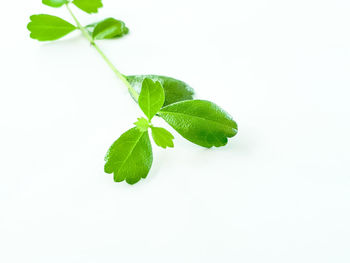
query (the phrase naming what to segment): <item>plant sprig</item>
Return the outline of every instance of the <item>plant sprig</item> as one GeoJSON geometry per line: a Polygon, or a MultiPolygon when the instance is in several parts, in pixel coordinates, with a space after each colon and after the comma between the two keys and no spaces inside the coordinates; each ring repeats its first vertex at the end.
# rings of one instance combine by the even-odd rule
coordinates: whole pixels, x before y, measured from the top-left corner
{"type": "Polygon", "coordinates": [[[114,182],[120,182],[125,181],[130,184],[135,184],[142,178],[146,178],[151,168],[153,161],[152,145],[150,139],[149,132],[151,132],[153,140],[156,145],[165,149],[174,147],[174,137],[166,128],[153,126],[152,121],[155,116],[163,119],[183,137],[193,143],[206,148],[225,146],[229,139],[237,134],[237,125],[230,115],[215,104],[209,101],[194,99],[194,92],[192,88],[182,81],[168,77],[155,75],[139,75],[125,76],[116,68],[95,42],[98,40],[119,38],[130,33],[124,22],[113,18],[107,18],[101,21],[84,26],[78,21],[71,8],[72,4],[89,14],[98,12],[98,9],[102,7],[102,0],[42,0],[43,4],[56,8],[66,6],[76,25],[55,16],[44,14],[34,15],[30,17],[28,28],[31,38],[41,41],[53,41],[61,38],[76,30],[80,30],[84,36],[97,51],[116,75],[127,87],[131,96],[138,104],[145,116],[138,118],[133,127],[121,135],[110,147],[105,158],[106,163],[104,169],[106,173],[114,175],[114,182]]]}

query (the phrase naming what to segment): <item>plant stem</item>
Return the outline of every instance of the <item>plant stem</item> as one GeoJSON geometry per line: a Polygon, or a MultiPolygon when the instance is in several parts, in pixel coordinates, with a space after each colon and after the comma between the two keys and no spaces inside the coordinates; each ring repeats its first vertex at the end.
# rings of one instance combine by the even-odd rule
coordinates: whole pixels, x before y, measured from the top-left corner
{"type": "Polygon", "coordinates": [[[99,47],[95,42],[91,35],[89,33],[81,24],[73,13],[67,2],[66,6],[69,12],[77,25],[78,29],[83,33],[83,35],[91,44],[97,51],[120,80],[125,84],[129,91],[129,92],[133,98],[137,101],[139,96],[139,95],[133,87],[132,87],[123,74],[120,73],[120,72],[113,64],[99,47]]]}

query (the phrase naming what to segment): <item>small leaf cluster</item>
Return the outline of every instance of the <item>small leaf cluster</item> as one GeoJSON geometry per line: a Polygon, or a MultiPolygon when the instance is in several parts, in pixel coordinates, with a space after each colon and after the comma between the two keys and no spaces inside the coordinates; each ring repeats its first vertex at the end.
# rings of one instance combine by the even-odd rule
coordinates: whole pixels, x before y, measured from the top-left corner
{"type": "MultiPolygon", "coordinates": [[[[29,17],[31,21],[27,27],[31,34],[31,38],[41,41],[53,41],[61,38],[78,29],[79,29],[79,26],[75,26],[69,22],[59,17],[46,14],[40,14],[29,17]]],[[[90,34],[93,40],[109,39],[118,38],[128,34],[129,30],[126,26],[124,22],[113,18],[107,18],[101,21],[84,26],[84,27],[90,34]]],[[[99,8],[103,6],[101,0],[75,0],[71,2],[77,7],[88,14],[97,13],[99,8]]],[[[55,8],[61,7],[70,3],[68,0],[42,0],[43,4],[55,8]]]]}
{"type": "Polygon", "coordinates": [[[213,146],[219,147],[227,144],[227,138],[232,137],[237,133],[237,125],[230,116],[215,104],[211,102],[202,100],[183,100],[163,107],[165,102],[165,94],[163,86],[159,81],[154,81],[149,78],[144,78],[138,100],[138,103],[146,118],[142,117],[135,122],[135,126],[123,134],[110,148],[105,158],[105,173],[114,173],[114,181],[119,182],[125,180],[128,184],[133,184],[137,182],[142,178],[146,178],[152,165],[153,159],[152,149],[148,131],[151,130],[153,140],[155,144],[163,148],[174,147],[174,137],[167,129],[160,127],[154,127],[151,122],[155,115],[162,118],[175,130],[186,139],[198,145],[209,148],[213,146]]]}
{"type": "MultiPolygon", "coordinates": [[[[115,183],[125,181],[130,184],[134,184],[147,177],[153,162],[152,143],[150,139],[150,133],[155,145],[165,149],[174,147],[174,135],[163,127],[155,127],[151,121],[156,117],[161,118],[185,139],[197,145],[208,148],[225,146],[230,138],[237,134],[237,124],[230,115],[213,102],[202,100],[194,99],[194,90],[185,82],[167,76],[151,75],[123,75],[108,61],[109,66],[116,72],[118,77],[127,85],[132,97],[138,104],[144,116],[138,118],[133,127],[121,135],[110,147],[105,158],[106,163],[104,169],[106,173],[113,174],[115,183]]],[[[94,41],[96,40],[120,38],[130,32],[123,21],[112,18],[107,18],[101,21],[84,26],[79,23],[69,7],[71,3],[88,14],[95,13],[102,7],[102,0],[42,0],[43,4],[56,8],[66,5],[75,22],[76,26],[61,18],[46,14],[32,15],[28,27],[31,38],[41,41],[53,41],[59,39],[76,30],[80,30],[84,35],[106,60],[105,56],[94,41]]]]}
{"type": "Polygon", "coordinates": [[[105,173],[113,173],[115,182],[120,182],[125,180],[128,184],[133,184],[137,182],[142,178],[146,178],[152,165],[153,159],[152,149],[148,131],[151,130],[154,141],[158,146],[165,148],[174,146],[173,141],[174,137],[170,132],[163,128],[153,126],[151,122],[153,118],[160,110],[164,103],[165,99],[164,91],[160,82],[153,82],[151,79],[147,78],[143,80],[141,92],[139,96],[138,103],[141,109],[147,118],[141,117],[135,122],[135,126],[120,136],[120,137],[110,148],[105,158],[106,163],[105,168],[105,173]]]}

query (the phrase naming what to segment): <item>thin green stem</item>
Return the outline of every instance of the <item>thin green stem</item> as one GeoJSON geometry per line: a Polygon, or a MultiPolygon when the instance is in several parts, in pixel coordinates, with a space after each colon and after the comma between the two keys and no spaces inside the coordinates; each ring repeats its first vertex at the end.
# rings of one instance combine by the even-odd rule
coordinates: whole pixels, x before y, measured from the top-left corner
{"type": "Polygon", "coordinates": [[[73,13],[71,9],[67,3],[66,6],[69,12],[77,25],[78,29],[81,31],[84,36],[98,52],[108,65],[121,81],[125,84],[129,91],[132,97],[137,101],[139,96],[139,95],[133,87],[132,87],[123,74],[120,73],[120,72],[113,64],[95,42],[91,35],[89,33],[81,24],[73,13]]]}

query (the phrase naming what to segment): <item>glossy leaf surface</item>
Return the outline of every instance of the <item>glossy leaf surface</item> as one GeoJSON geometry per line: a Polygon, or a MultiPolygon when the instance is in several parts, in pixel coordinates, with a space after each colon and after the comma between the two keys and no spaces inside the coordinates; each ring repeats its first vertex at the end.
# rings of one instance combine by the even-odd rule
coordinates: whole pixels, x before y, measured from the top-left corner
{"type": "Polygon", "coordinates": [[[129,32],[129,30],[125,25],[125,23],[119,20],[112,18],[107,18],[107,19],[92,25],[87,26],[89,27],[93,27],[92,36],[95,39],[99,39],[97,40],[104,39],[111,39],[121,37],[129,32]]]}
{"type": "Polygon", "coordinates": [[[51,41],[59,39],[68,34],[76,29],[76,27],[68,22],[58,17],[44,14],[38,15],[32,15],[30,18],[31,22],[27,25],[28,30],[31,32],[30,37],[34,39],[41,41],[51,41]]]}
{"type": "Polygon", "coordinates": [[[133,88],[139,93],[140,93],[142,85],[143,80],[146,78],[152,79],[154,81],[158,81],[162,84],[164,91],[165,95],[165,99],[164,106],[180,101],[187,100],[192,100],[194,95],[193,89],[184,82],[173,78],[163,76],[153,75],[135,75],[131,76],[127,76],[127,79],[133,88]]]}
{"type": "Polygon", "coordinates": [[[235,136],[237,132],[237,124],[230,116],[218,106],[212,102],[201,100],[193,100],[189,101],[183,101],[164,107],[158,114],[180,134],[185,138],[190,141],[201,146],[209,148],[213,146],[219,147],[227,144],[228,138],[235,136]]]}
{"type": "Polygon", "coordinates": [[[99,8],[103,7],[102,0],[74,0],[72,3],[82,10],[89,14],[93,13],[97,13],[99,8]]]}
{"type": "Polygon", "coordinates": [[[165,97],[163,88],[160,82],[159,81],[153,82],[153,80],[147,78],[143,80],[142,87],[138,100],[138,103],[140,107],[149,120],[151,120],[158,111],[160,110],[164,103],[165,97]]]}
{"type": "Polygon", "coordinates": [[[153,157],[151,145],[149,138],[148,132],[142,132],[136,127],[135,127],[122,134],[119,138],[110,148],[105,158],[106,163],[105,166],[105,172],[109,174],[114,174],[114,182],[120,182],[125,181],[130,184],[135,184],[142,178],[146,178],[150,170],[153,161],[153,157]]]}

